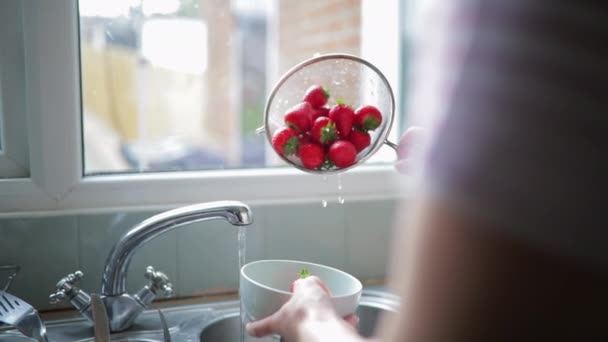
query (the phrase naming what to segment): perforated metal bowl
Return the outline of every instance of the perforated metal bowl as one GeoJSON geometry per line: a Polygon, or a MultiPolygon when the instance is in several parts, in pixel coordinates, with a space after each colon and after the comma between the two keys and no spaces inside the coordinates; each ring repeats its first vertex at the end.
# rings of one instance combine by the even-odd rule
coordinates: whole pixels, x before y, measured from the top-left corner
{"type": "Polygon", "coordinates": [[[355,109],[363,105],[372,105],[378,108],[382,115],[382,123],[376,130],[370,131],[371,145],[358,153],[356,163],[346,168],[310,169],[304,167],[298,157],[294,156],[286,157],[277,153],[285,162],[303,171],[318,174],[339,173],[353,168],[363,163],[385,144],[396,150],[397,145],[387,140],[393,121],[395,109],[395,103],[392,89],[387,79],[378,68],[369,62],[359,57],[346,54],[327,54],[311,58],[295,66],[285,73],[275,85],[267,99],[265,107],[264,126],[258,129],[259,134],[265,133],[270,144],[276,130],[285,127],[284,116],[287,110],[301,102],[307,89],[314,85],[320,85],[329,89],[331,95],[326,105],[331,106],[336,105],[338,98],[355,109]]]}

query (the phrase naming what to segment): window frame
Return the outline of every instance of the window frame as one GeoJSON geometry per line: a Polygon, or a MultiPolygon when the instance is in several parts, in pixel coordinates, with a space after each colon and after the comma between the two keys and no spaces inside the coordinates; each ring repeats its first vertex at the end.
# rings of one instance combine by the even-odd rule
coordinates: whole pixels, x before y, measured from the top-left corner
{"type": "MultiPolygon", "coordinates": [[[[23,2],[24,44],[25,51],[27,107],[30,178],[0,180],[0,217],[31,215],[35,213],[50,214],[76,213],[168,207],[190,203],[230,199],[243,201],[249,204],[276,203],[337,198],[337,176],[330,176],[326,182],[320,177],[291,168],[244,169],[84,176],[80,76],[78,0],[58,0],[52,1],[37,0],[23,2]]],[[[399,195],[398,176],[391,165],[365,165],[341,175],[342,190],[340,194],[348,200],[395,197],[399,195]]],[[[394,86],[395,95],[401,94],[401,81],[394,86]]],[[[395,32],[395,44],[398,44],[398,32],[395,32]]],[[[395,63],[401,58],[395,55],[395,63]]]]}

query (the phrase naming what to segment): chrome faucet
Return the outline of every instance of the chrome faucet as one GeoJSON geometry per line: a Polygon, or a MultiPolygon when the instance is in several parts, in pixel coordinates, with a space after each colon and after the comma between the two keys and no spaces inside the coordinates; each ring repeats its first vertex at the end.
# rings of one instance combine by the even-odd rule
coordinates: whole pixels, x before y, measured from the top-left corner
{"type": "MultiPolygon", "coordinates": [[[[116,332],[124,330],[130,327],[135,319],[156,297],[159,293],[169,297],[172,293],[172,285],[166,275],[148,266],[145,275],[149,283],[132,296],[126,292],[126,276],[130,261],[140,247],[164,233],[189,223],[221,218],[236,226],[244,226],[252,224],[252,214],[248,206],[240,202],[232,201],[220,201],[187,206],[167,211],[149,218],[138,224],[128,231],[115,245],[107,258],[103,273],[101,287],[101,296],[106,307],[111,331],[116,332]]],[[[56,292],[50,296],[50,303],[57,303],[66,299],[87,318],[92,321],[91,296],[76,286],[76,282],[83,277],[83,273],[78,271],[61,279],[57,284],[56,292]]]]}

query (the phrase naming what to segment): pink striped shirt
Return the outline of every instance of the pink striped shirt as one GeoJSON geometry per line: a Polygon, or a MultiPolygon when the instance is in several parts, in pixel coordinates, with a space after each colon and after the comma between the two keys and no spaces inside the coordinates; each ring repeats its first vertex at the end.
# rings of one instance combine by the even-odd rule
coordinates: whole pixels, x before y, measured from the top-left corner
{"type": "Polygon", "coordinates": [[[446,20],[429,42],[425,42],[420,53],[437,64],[426,92],[423,78],[416,77],[411,110],[420,115],[442,115],[425,167],[425,177],[430,187],[440,195],[488,220],[504,234],[525,240],[549,251],[608,269],[608,168],[608,1],[574,0],[551,1],[547,0],[495,0],[461,1],[448,5],[441,1],[438,7],[446,20]]]}

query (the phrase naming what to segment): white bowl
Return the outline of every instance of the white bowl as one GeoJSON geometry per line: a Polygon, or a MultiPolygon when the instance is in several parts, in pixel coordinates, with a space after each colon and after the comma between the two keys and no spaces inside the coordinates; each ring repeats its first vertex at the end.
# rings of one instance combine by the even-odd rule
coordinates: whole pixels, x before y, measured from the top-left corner
{"type": "Polygon", "coordinates": [[[243,266],[240,272],[240,293],[246,321],[257,320],[268,316],[279,310],[281,306],[289,300],[291,296],[290,287],[291,283],[298,278],[298,273],[303,269],[309,270],[311,274],[320,278],[326,285],[330,291],[334,305],[339,315],[343,317],[355,312],[361,295],[362,285],[360,281],[346,272],[327,266],[306,262],[286,260],[262,260],[249,263],[243,266]]]}

